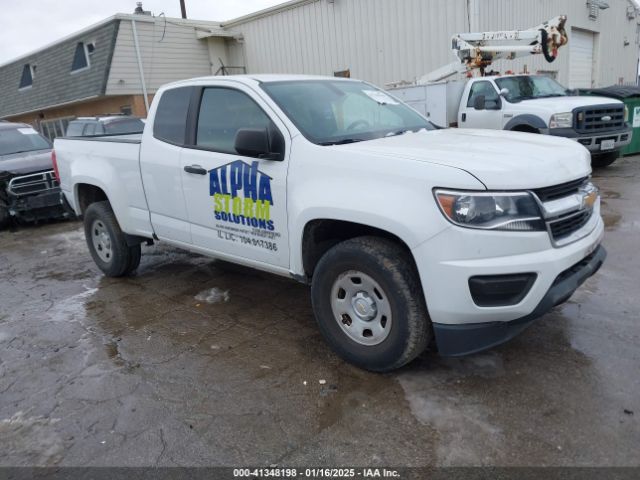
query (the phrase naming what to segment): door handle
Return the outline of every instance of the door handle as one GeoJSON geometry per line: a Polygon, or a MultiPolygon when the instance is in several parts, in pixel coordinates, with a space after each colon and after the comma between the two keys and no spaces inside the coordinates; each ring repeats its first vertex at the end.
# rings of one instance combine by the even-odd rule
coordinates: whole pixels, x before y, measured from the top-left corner
{"type": "Polygon", "coordinates": [[[466,120],[467,115],[468,114],[464,113],[462,115],[461,121],[462,119],[462,122],[465,122],[466,120]]]}
{"type": "Polygon", "coordinates": [[[192,165],[190,166],[186,166],[184,167],[184,171],[188,173],[200,175],[206,175],[207,172],[208,171],[199,165],[192,165]]]}

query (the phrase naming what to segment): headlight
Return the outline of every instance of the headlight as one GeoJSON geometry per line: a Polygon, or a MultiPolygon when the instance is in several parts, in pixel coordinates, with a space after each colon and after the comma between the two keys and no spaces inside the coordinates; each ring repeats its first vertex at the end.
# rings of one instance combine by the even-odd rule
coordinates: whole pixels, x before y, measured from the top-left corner
{"type": "Polygon", "coordinates": [[[531,194],[527,192],[504,193],[500,192],[460,192],[445,190],[435,190],[435,197],[442,212],[447,219],[454,224],[462,227],[489,230],[518,231],[545,231],[545,225],[542,219],[538,205],[531,194]]]}
{"type": "Polygon", "coordinates": [[[573,127],[573,113],[569,112],[564,113],[560,113],[552,115],[549,124],[549,128],[569,128],[573,127]]]}
{"type": "Polygon", "coordinates": [[[629,118],[629,109],[627,105],[625,105],[624,108],[624,121],[625,123],[628,122],[629,118]]]}

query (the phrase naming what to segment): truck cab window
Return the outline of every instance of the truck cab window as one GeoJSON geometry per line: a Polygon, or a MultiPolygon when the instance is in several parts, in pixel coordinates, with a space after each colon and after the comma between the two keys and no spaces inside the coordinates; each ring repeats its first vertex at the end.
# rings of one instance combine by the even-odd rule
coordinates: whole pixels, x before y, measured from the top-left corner
{"type": "Polygon", "coordinates": [[[274,128],[270,119],[262,109],[247,95],[241,91],[229,88],[213,88],[204,89],[202,97],[198,118],[196,145],[223,153],[237,154],[234,147],[236,134],[239,129],[250,128],[274,128]]]}
{"type": "Polygon", "coordinates": [[[173,89],[167,90],[163,93],[157,108],[154,120],[153,131],[153,136],[158,139],[173,144],[182,146],[185,142],[185,136],[190,99],[193,90],[192,87],[180,87],[173,89]]]}
{"type": "Polygon", "coordinates": [[[487,110],[494,110],[499,108],[500,104],[500,99],[498,93],[490,82],[486,81],[480,81],[475,83],[471,86],[469,98],[466,107],[473,108],[477,97],[484,95],[485,99],[485,106],[487,110]]]}

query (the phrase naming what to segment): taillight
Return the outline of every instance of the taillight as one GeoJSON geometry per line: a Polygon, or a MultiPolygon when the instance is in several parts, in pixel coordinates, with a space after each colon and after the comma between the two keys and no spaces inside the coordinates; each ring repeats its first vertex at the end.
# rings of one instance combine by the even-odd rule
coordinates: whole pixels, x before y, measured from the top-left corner
{"type": "Polygon", "coordinates": [[[52,150],[51,156],[54,173],[57,181],[60,183],[60,177],[57,163],[57,159],[56,155],[55,150],[52,150]]]}

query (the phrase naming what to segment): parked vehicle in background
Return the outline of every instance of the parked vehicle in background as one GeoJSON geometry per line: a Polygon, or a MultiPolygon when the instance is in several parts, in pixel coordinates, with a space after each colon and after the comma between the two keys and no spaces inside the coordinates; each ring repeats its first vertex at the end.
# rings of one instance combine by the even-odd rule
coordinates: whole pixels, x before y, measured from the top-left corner
{"type": "Polygon", "coordinates": [[[51,143],[29,125],[16,123],[0,122],[0,227],[6,227],[12,219],[28,222],[70,216],[73,212],[63,207],[59,185],[52,168],[51,143]]]}
{"type": "Polygon", "coordinates": [[[627,123],[628,111],[623,102],[611,98],[592,96],[576,96],[550,77],[539,75],[507,75],[471,78],[467,81],[438,82],[429,84],[390,89],[390,93],[405,101],[436,124],[443,127],[476,128],[525,132],[570,138],[590,150],[593,167],[604,167],[613,163],[620,155],[621,150],[632,141],[632,127],[627,123]]]}
{"type": "Polygon", "coordinates": [[[564,138],[487,130],[438,129],[415,111],[372,85],[356,80],[285,75],[254,75],[198,78],[168,85],[157,90],[143,135],[56,139],[54,143],[62,190],[77,214],[83,216],[87,245],[96,264],[109,277],[131,274],[140,264],[141,244],[157,241],[310,283],[313,308],[321,333],[339,355],[358,366],[381,372],[399,367],[414,359],[433,341],[443,355],[463,355],[486,349],[512,338],[554,306],[568,300],[578,286],[599,269],[607,254],[600,244],[604,230],[597,188],[591,182],[588,150],[564,138]]]}
{"type": "Polygon", "coordinates": [[[137,117],[125,115],[108,115],[110,116],[79,117],[74,120],[70,121],[66,131],[65,136],[82,136],[105,135],[114,135],[134,133],[141,133],[144,128],[144,124],[143,120],[137,117]]]}
{"type": "Polygon", "coordinates": [[[620,156],[621,150],[631,142],[633,129],[627,124],[628,112],[622,102],[602,97],[573,96],[567,89],[550,77],[524,74],[500,76],[488,68],[497,60],[511,60],[530,55],[543,55],[550,64],[557,59],[559,50],[570,41],[565,27],[568,18],[562,14],[532,29],[494,32],[458,33],[451,38],[452,52],[457,60],[424,76],[414,84],[399,82],[389,85],[394,95],[406,102],[440,127],[476,128],[525,132],[570,138],[590,150],[593,167],[607,167],[620,156]],[[463,74],[469,81],[460,79],[463,74]],[[480,75],[473,78],[476,71],[480,75]]]}

